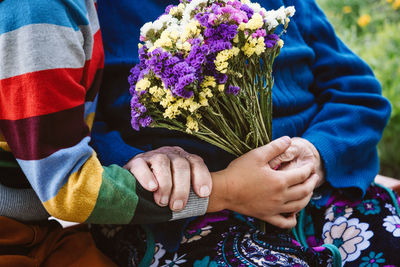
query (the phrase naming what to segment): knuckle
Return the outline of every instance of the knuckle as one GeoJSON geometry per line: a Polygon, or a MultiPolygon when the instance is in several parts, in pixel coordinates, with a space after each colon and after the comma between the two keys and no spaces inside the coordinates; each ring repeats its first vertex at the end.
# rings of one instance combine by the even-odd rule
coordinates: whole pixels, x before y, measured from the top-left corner
{"type": "Polygon", "coordinates": [[[190,166],[187,160],[183,158],[180,157],[176,157],[178,158],[173,159],[173,167],[175,170],[179,170],[188,169],[190,168],[190,166]]]}
{"type": "Polygon", "coordinates": [[[203,164],[204,164],[204,161],[200,156],[192,154],[189,154],[187,157],[187,159],[194,163],[203,164]]]}
{"type": "Polygon", "coordinates": [[[157,164],[167,165],[165,164],[169,163],[169,159],[167,155],[161,153],[157,153],[152,156],[152,161],[157,164]]]}

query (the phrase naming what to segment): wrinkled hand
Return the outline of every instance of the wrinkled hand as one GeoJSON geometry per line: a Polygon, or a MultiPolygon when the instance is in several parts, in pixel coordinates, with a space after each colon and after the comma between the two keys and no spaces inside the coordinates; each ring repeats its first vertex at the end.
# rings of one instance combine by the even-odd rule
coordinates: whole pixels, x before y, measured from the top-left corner
{"type": "Polygon", "coordinates": [[[291,144],[286,151],[269,162],[270,166],[274,169],[287,170],[294,169],[298,168],[307,164],[312,164],[313,168],[313,174],[318,175],[318,181],[316,187],[320,186],[325,180],[323,165],[318,151],[312,143],[307,140],[303,138],[297,137],[291,138],[291,144]]]}
{"type": "Polygon", "coordinates": [[[208,210],[210,212],[225,209],[229,209],[245,215],[252,216],[265,221],[282,228],[289,228],[293,227],[297,224],[295,213],[307,205],[317,182],[317,175],[312,175],[313,169],[313,164],[306,164],[296,169],[284,170],[275,170],[267,163],[286,151],[291,145],[291,141],[289,137],[282,137],[264,146],[253,150],[236,159],[225,169],[219,172],[212,173],[214,190],[211,192],[208,210]],[[289,216],[281,215],[283,214],[290,214],[289,216]]]}
{"type": "Polygon", "coordinates": [[[156,203],[161,206],[170,206],[171,210],[178,211],[183,209],[186,205],[190,191],[191,183],[194,191],[199,197],[208,197],[212,188],[212,184],[211,175],[203,160],[199,156],[189,153],[178,147],[161,147],[161,148],[140,154],[131,159],[124,167],[130,171],[144,188],[149,191],[154,192],[154,199],[156,203]]]}

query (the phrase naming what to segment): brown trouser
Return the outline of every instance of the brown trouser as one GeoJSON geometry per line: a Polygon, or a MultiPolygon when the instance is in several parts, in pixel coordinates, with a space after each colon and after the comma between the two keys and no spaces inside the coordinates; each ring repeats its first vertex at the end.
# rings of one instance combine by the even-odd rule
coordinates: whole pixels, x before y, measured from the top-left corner
{"type": "Polygon", "coordinates": [[[63,229],[57,221],[47,221],[40,224],[25,224],[9,218],[0,216],[0,267],[20,267],[43,266],[47,267],[70,266],[83,266],[81,267],[92,266],[100,267],[107,266],[117,266],[112,262],[97,249],[91,236],[86,227],[82,225],[63,229]]]}

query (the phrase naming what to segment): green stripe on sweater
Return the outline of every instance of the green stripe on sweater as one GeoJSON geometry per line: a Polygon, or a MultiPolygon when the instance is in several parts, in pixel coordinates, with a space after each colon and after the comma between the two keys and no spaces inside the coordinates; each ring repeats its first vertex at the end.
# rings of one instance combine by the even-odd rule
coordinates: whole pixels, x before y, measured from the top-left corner
{"type": "Polygon", "coordinates": [[[116,165],[111,165],[108,167],[104,167],[103,178],[96,204],[91,214],[86,222],[90,223],[119,224],[127,224],[131,221],[137,207],[138,201],[138,196],[136,192],[136,180],[130,172],[116,165]]]}

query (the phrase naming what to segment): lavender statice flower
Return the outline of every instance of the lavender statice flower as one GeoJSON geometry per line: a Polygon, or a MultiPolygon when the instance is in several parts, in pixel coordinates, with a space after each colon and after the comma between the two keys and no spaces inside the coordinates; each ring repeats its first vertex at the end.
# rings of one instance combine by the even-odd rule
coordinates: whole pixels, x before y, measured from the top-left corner
{"type": "Polygon", "coordinates": [[[173,94],[184,98],[189,98],[193,96],[193,91],[189,91],[185,89],[186,86],[193,83],[196,79],[196,78],[195,74],[191,73],[193,74],[188,74],[179,78],[178,81],[178,82],[172,91],[173,94]]]}
{"type": "Polygon", "coordinates": [[[164,15],[165,14],[169,14],[170,10],[174,7],[176,6],[173,5],[168,5],[165,9],[164,15]]]}
{"type": "Polygon", "coordinates": [[[279,39],[279,36],[275,34],[270,34],[266,36],[264,42],[266,47],[269,48],[273,48],[279,39]]]}
{"type": "Polygon", "coordinates": [[[130,74],[128,78],[128,81],[130,85],[129,91],[132,96],[135,90],[136,84],[138,80],[141,70],[140,65],[135,65],[130,71],[131,74],[130,74]]]}
{"type": "Polygon", "coordinates": [[[145,127],[150,126],[153,121],[154,120],[150,117],[152,116],[147,115],[149,116],[147,116],[143,118],[139,119],[139,123],[141,127],[145,127]]]}
{"type": "Polygon", "coordinates": [[[215,77],[216,81],[220,84],[225,84],[227,82],[228,76],[226,74],[220,73],[216,73],[214,77],[215,77]]]}
{"type": "Polygon", "coordinates": [[[236,96],[240,91],[241,88],[237,86],[235,86],[229,85],[229,87],[224,91],[228,94],[232,94],[236,96]]]}
{"type": "Polygon", "coordinates": [[[246,4],[244,4],[239,8],[247,14],[247,18],[250,19],[252,18],[250,17],[252,17],[254,13],[253,9],[252,9],[246,4]]]}

